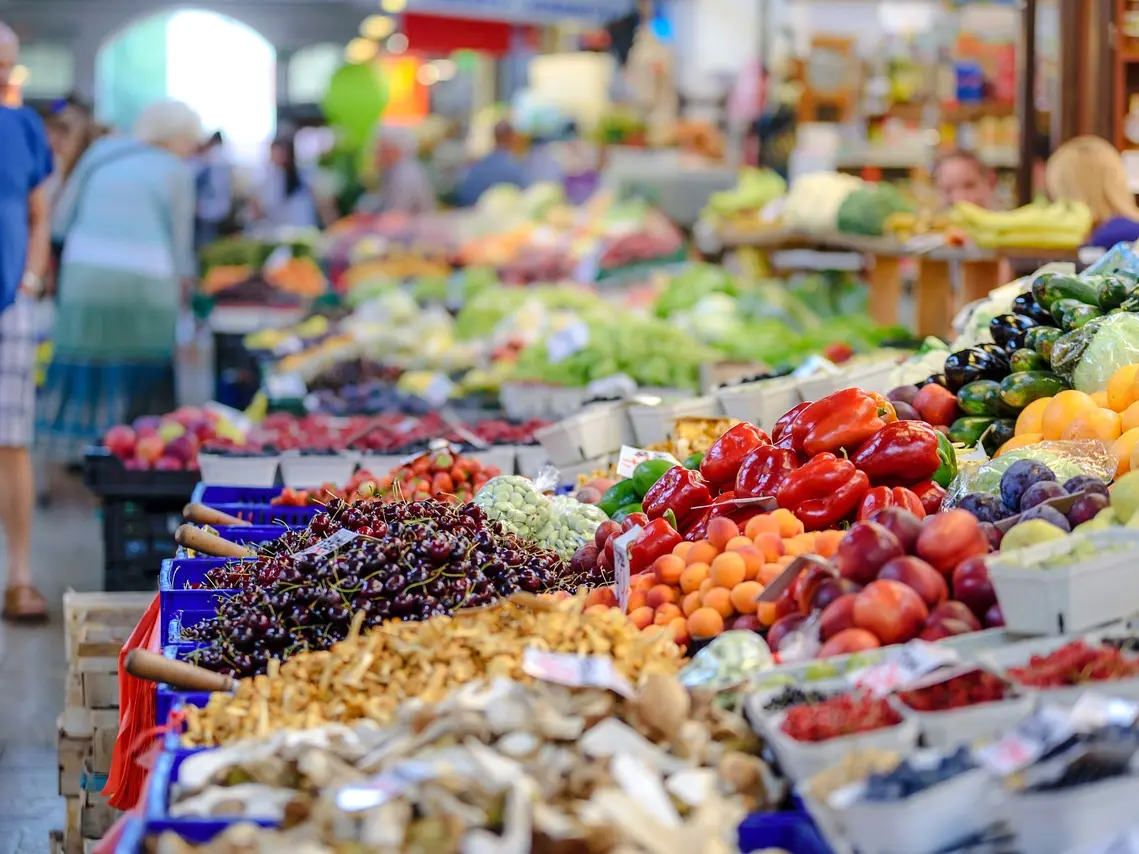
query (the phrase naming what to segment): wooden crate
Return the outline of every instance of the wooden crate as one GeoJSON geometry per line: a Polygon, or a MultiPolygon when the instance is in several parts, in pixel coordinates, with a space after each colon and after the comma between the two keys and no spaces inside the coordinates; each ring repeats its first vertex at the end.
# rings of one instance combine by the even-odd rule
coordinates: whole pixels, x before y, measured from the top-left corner
{"type": "Polygon", "coordinates": [[[155,597],[154,593],[136,593],[132,592],[114,593],[102,592],[82,593],[69,590],[63,595],[67,657],[68,663],[77,659],[82,626],[92,624],[127,630],[124,639],[139,621],[155,597]]]}
{"type": "Polygon", "coordinates": [[[119,710],[91,710],[83,708],[68,708],[58,720],[58,765],[60,794],[66,797],[77,797],[81,792],[81,781],[88,767],[98,776],[109,773],[119,726],[119,710]]]}

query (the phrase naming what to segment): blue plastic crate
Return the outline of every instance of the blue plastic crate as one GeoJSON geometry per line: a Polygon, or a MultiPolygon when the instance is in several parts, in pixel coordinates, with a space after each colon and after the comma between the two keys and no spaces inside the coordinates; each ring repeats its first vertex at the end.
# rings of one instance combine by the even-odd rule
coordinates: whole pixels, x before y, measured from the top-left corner
{"type": "Polygon", "coordinates": [[[262,526],[283,523],[290,527],[303,527],[323,509],[319,507],[296,507],[280,505],[227,503],[211,505],[215,509],[249,522],[253,525],[262,526]]]}
{"type": "MultiPolygon", "coordinates": [[[[174,558],[162,561],[159,576],[159,593],[171,591],[185,591],[192,589],[190,585],[207,583],[207,571],[234,562],[239,562],[246,559],[222,558],[174,558]]],[[[203,592],[211,592],[207,587],[203,592]]]]}
{"type": "Polygon", "coordinates": [[[738,831],[738,848],[743,854],[768,848],[783,849],[791,854],[834,854],[823,840],[819,832],[809,817],[801,812],[787,813],[758,813],[748,816],[740,825],[738,831]]]}
{"type": "Polygon", "coordinates": [[[146,834],[156,834],[172,831],[189,843],[202,843],[208,841],[235,823],[254,823],[266,827],[272,827],[278,824],[276,820],[257,819],[173,818],[169,816],[169,801],[171,785],[177,782],[179,767],[192,752],[178,754],[163,753],[158,759],[149,777],[145,811],[146,834]]]}
{"type": "Polygon", "coordinates": [[[144,842],[147,834],[144,821],[137,819],[131,819],[124,823],[114,850],[114,854],[145,854],[144,842]]]}
{"type": "MultiPolygon", "coordinates": [[[[220,526],[213,528],[223,540],[244,545],[257,545],[276,540],[292,528],[282,524],[274,525],[220,526]]],[[[188,556],[185,548],[179,547],[176,553],[176,558],[184,558],[188,556]]]]}
{"type": "MultiPolygon", "coordinates": [[[[180,691],[163,682],[157,686],[156,695],[156,725],[163,726],[167,723],[170,713],[173,709],[191,705],[202,707],[207,703],[210,695],[208,692],[190,692],[180,691]]],[[[163,650],[164,657],[169,659],[182,661],[187,660],[190,654],[206,645],[199,643],[167,644],[163,650]]]]}
{"type": "Polygon", "coordinates": [[[282,492],[280,487],[253,487],[214,485],[199,482],[192,493],[191,502],[204,504],[213,507],[219,504],[246,504],[267,505],[282,492]]]}
{"type": "Polygon", "coordinates": [[[206,606],[200,604],[189,606],[172,611],[168,618],[161,614],[163,636],[162,641],[164,645],[179,644],[189,642],[182,639],[181,629],[194,626],[203,621],[217,616],[217,605],[221,597],[218,593],[206,594],[216,597],[212,605],[206,606]]]}

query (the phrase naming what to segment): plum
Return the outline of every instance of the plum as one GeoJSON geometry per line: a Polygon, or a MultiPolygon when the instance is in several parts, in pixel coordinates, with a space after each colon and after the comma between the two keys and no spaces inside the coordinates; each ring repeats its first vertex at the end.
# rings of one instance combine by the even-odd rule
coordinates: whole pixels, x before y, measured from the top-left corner
{"type": "Polygon", "coordinates": [[[1021,497],[1028,488],[1035,483],[1042,481],[1055,481],[1056,477],[1053,471],[1046,465],[1035,460],[1025,459],[1013,463],[1004,473],[1000,482],[1000,494],[1005,507],[1014,512],[1019,511],[1021,497]]]}
{"type": "Polygon", "coordinates": [[[1101,495],[1105,498],[1109,498],[1109,491],[1107,485],[1098,478],[1090,475],[1078,475],[1068,480],[1064,485],[1064,488],[1068,494],[1075,495],[1084,492],[1089,492],[1101,495]]]}
{"type": "Polygon", "coordinates": [[[895,404],[899,402],[912,406],[913,402],[920,390],[916,385],[905,385],[894,388],[887,393],[888,400],[895,404]]]}
{"type": "Polygon", "coordinates": [[[1099,512],[1108,507],[1110,503],[1109,498],[1105,495],[1095,492],[1078,497],[1069,509],[1067,515],[1068,520],[1073,528],[1095,518],[1099,512]]]}
{"type": "Polygon", "coordinates": [[[922,521],[916,515],[900,507],[892,506],[880,508],[871,513],[866,521],[873,522],[881,525],[891,532],[901,544],[905,553],[912,553],[922,529],[922,521]]]}
{"type": "Polygon", "coordinates": [[[922,420],[921,416],[913,406],[903,401],[892,401],[898,421],[907,421],[911,420],[918,421],[922,420]]]}
{"type": "Polygon", "coordinates": [[[976,517],[978,521],[991,523],[997,521],[1001,518],[1002,506],[1000,501],[996,497],[980,493],[971,493],[964,496],[958,506],[961,509],[967,511],[976,517]]]}
{"type": "Polygon", "coordinates": [[[1055,526],[1066,532],[1071,532],[1071,526],[1067,518],[1055,508],[1047,505],[1038,505],[1021,514],[1018,524],[1035,519],[1039,519],[1055,526]]]}
{"type": "Polygon", "coordinates": [[[992,551],[996,551],[1000,549],[1001,544],[1003,537],[1003,533],[994,524],[987,522],[981,522],[980,526],[983,532],[989,540],[990,547],[992,551]]]}
{"type": "Polygon", "coordinates": [[[1064,497],[1068,494],[1061,485],[1053,481],[1038,481],[1025,490],[1020,500],[1020,511],[1024,512],[1046,501],[1057,498],[1064,497]]]}

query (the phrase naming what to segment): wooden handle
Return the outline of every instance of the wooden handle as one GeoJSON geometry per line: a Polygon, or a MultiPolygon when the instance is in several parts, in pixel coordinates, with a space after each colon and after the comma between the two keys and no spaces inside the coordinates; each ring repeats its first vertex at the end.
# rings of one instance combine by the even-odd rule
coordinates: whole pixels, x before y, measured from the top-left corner
{"type": "Polygon", "coordinates": [[[216,557],[237,558],[253,557],[256,553],[245,546],[225,540],[216,534],[188,524],[179,527],[175,533],[175,541],[179,545],[199,553],[216,557]]]}
{"type": "Polygon", "coordinates": [[[126,672],[139,679],[157,683],[166,683],[177,689],[188,691],[232,691],[236,682],[232,677],[211,671],[186,662],[173,660],[141,648],[136,648],[129,652],[125,661],[126,672]]]}
{"type": "Polygon", "coordinates": [[[184,519],[189,522],[201,525],[209,525],[248,526],[252,523],[200,503],[191,503],[186,505],[183,511],[184,519]]]}

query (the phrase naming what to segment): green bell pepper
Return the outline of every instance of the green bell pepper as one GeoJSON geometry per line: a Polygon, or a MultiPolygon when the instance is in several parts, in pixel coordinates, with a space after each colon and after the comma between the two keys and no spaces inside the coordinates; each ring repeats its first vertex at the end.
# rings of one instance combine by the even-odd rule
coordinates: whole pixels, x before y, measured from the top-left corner
{"type": "Polygon", "coordinates": [[[939,430],[937,434],[938,444],[938,455],[940,462],[939,468],[934,473],[932,480],[946,489],[957,473],[958,467],[955,449],[947,435],[939,430]]]}

